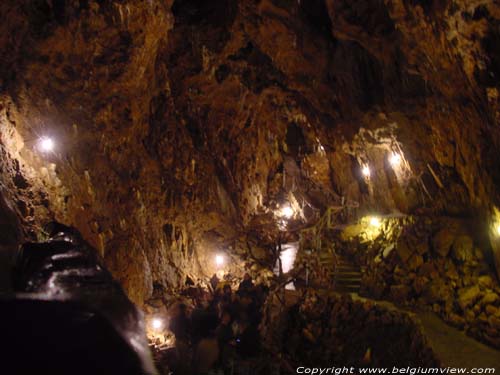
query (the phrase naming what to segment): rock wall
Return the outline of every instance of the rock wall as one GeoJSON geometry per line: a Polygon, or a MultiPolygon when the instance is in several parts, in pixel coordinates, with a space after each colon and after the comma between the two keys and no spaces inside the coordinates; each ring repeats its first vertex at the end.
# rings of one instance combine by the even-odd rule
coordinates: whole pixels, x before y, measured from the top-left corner
{"type": "Polygon", "coordinates": [[[0,14],[5,21],[0,27],[0,146],[2,194],[16,212],[22,232],[29,237],[43,236],[42,225],[51,219],[75,226],[105,259],[108,267],[137,304],[152,295],[153,286],[178,287],[187,277],[204,278],[214,272],[214,253],[240,254],[251,264],[272,267],[268,250],[278,235],[272,211],[286,199],[298,202],[306,220],[326,207],[345,201],[356,203],[363,210],[441,213],[489,217],[499,203],[496,149],[500,146],[498,124],[498,5],[488,1],[350,1],[232,0],[216,1],[50,0],[22,1],[6,0],[0,6],[0,14]],[[49,135],[57,142],[55,152],[41,155],[36,145],[39,137],[49,135]],[[388,163],[388,155],[396,150],[403,156],[404,168],[395,171],[388,163]],[[373,172],[368,180],[359,173],[366,162],[373,172]]]}
{"type": "Polygon", "coordinates": [[[305,298],[287,307],[281,315],[273,316],[264,326],[271,332],[275,332],[274,337],[282,338],[282,342],[273,342],[271,348],[281,350],[286,358],[290,360],[292,366],[331,367],[333,363],[357,367],[373,367],[411,366],[434,367],[439,366],[439,362],[423,335],[419,324],[408,314],[376,305],[371,302],[354,301],[348,296],[332,295],[326,296],[309,291],[305,298]]]}
{"type": "Polygon", "coordinates": [[[487,238],[480,238],[477,223],[448,217],[437,218],[421,217],[408,217],[397,219],[386,219],[380,228],[368,238],[364,232],[366,228],[350,228],[343,233],[345,242],[343,246],[365,267],[362,283],[365,294],[377,298],[388,299],[403,305],[431,309],[452,325],[465,330],[469,334],[495,347],[500,347],[500,286],[494,272],[494,264],[490,247],[487,238]]]}

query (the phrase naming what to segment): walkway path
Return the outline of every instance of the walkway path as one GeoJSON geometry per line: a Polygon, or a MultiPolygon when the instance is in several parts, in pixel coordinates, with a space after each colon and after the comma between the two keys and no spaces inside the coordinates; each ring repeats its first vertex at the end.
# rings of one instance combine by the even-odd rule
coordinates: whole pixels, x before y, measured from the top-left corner
{"type": "MultiPolygon", "coordinates": [[[[495,368],[497,374],[500,373],[500,351],[483,344],[468,336],[463,332],[455,328],[448,325],[433,312],[413,311],[402,309],[387,301],[371,301],[389,309],[393,309],[406,312],[413,316],[422,323],[423,332],[432,348],[438,357],[442,362],[443,367],[487,368],[495,368]]],[[[369,300],[356,294],[351,294],[354,300],[369,300]]]]}
{"type": "Polygon", "coordinates": [[[444,366],[457,367],[466,367],[470,368],[475,367],[492,367],[496,369],[496,373],[500,373],[500,351],[494,349],[479,342],[468,336],[463,332],[446,324],[435,314],[431,312],[417,312],[416,315],[422,323],[424,329],[424,333],[434,351],[441,360],[444,366]]]}

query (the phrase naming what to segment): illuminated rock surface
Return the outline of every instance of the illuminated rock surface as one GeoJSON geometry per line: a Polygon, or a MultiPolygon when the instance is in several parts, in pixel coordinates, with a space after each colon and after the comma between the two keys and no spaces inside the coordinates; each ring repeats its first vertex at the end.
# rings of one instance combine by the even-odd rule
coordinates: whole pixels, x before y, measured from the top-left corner
{"type": "Polygon", "coordinates": [[[227,271],[239,277],[246,269],[265,279],[271,277],[276,255],[273,251],[280,235],[283,244],[300,240],[292,229],[312,225],[328,207],[344,207],[331,224],[345,227],[347,237],[330,232],[321,246],[343,243],[343,251],[364,266],[367,293],[401,303],[432,308],[443,318],[489,344],[498,346],[500,241],[494,227],[500,223],[499,113],[500,61],[499,5],[491,1],[343,0],[251,0],[191,1],[5,0],[0,6],[0,195],[1,255],[7,262],[20,242],[46,238],[41,226],[53,220],[76,227],[102,258],[131,300],[141,306],[159,291],[177,290],[188,280],[205,281],[218,269],[214,259],[221,252],[227,257],[227,271]],[[376,228],[357,223],[359,218],[372,213],[412,217],[394,222],[395,230],[378,237],[376,228]],[[296,213],[281,235],[275,212],[287,201],[296,213]],[[54,141],[53,148],[39,145],[44,136],[54,141]]]}

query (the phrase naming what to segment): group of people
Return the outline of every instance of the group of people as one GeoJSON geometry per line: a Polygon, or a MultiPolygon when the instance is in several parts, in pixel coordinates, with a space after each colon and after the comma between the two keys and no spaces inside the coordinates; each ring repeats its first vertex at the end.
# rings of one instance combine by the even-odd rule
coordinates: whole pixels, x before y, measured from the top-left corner
{"type": "Polygon", "coordinates": [[[187,305],[182,303],[177,305],[170,321],[169,327],[176,338],[176,363],[170,364],[175,374],[205,375],[212,374],[238,374],[253,373],[250,369],[255,365],[260,349],[259,325],[262,317],[262,307],[269,291],[264,285],[254,285],[252,278],[246,273],[236,292],[233,291],[229,283],[220,282],[214,274],[210,282],[212,288],[210,292],[203,292],[194,298],[194,308],[190,309],[187,305]],[[239,369],[234,370],[235,366],[239,369]]]}

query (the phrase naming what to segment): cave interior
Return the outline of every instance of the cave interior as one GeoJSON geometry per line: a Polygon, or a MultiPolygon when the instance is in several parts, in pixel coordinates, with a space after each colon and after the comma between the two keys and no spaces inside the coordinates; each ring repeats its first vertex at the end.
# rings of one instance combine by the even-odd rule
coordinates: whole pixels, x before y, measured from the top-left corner
{"type": "Polygon", "coordinates": [[[500,3],[486,0],[3,0],[0,5],[0,314],[2,374],[267,374],[362,373],[364,368],[386,368],[413,375],[441,367],[493,374],[500,366],[500,3]]]}

